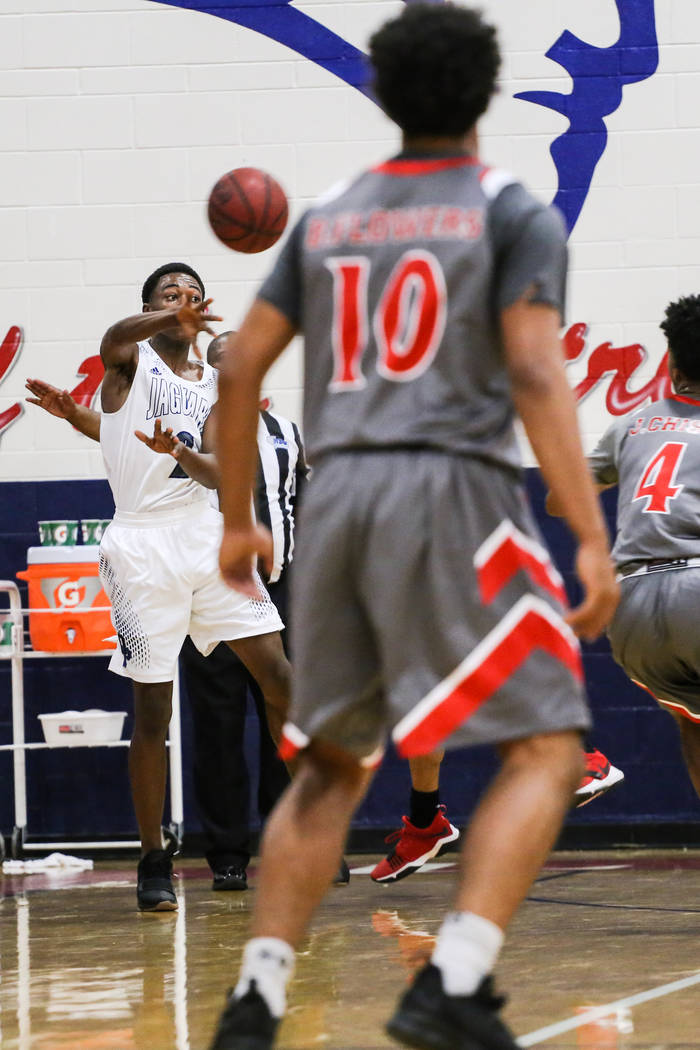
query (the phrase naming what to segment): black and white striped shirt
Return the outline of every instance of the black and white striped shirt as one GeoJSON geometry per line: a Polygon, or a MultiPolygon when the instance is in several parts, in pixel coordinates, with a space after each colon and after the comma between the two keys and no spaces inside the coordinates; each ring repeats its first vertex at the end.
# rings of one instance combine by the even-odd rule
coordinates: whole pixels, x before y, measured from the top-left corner
{"type": "Polygon", "coordinates": [[[255,498],[257,520],[271,531],[273,538],[273,567],[268,582],[275,583],[292,560],[294,545],[294,510],[301,486],[308,472],[301,438],[296,424],[279,415],[266,410],[260,410],[257,439],[258,449],[258,471],[255,498]]]}

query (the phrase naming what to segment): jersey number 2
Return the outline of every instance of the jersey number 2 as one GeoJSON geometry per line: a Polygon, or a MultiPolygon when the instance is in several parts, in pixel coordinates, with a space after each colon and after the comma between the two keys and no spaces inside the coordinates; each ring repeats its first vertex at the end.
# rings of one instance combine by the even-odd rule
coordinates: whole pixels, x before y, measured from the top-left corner
{"type": "MultiPolygon", "coordinates": [[[[194,438],[190,433],[182,431],[177,434],[177,439],[188,448],[193,448],[195,444],[194,438]]],[[[177,463],[168,478],[187,478],[188,476],[179,463],[177,463]]]]}
{"type": "MultiPolygon", "coordinates": [[[[377,349],[377,370],[386,379],[400,382],[414,380],[429,367],[439,346],[445,327],[447,298],[445,278],[439,260],[426,250],[409,250],[402,255],[394,267],[381,294],[372,319],[372,326],[377,349]]],[[[365,256],[329,257],[325,263],[333,278],[333,309],[332,342],[334,365],[329,390],[336,391],[362,388],[366,382],[361,369],[361,360],[369,338],[368,289],[371,260],[365,256]]]]}
{"type": "Polygon", "coordinates": [[[632,501],[647,498],[647,505],[641,509],[646,513],[669,513],[669,502],[680,494],[684,486],[675,484],[676,479],[681,460],[687,446],[686,442],[667,442],[653,456],[644,468],[632,501]]]}

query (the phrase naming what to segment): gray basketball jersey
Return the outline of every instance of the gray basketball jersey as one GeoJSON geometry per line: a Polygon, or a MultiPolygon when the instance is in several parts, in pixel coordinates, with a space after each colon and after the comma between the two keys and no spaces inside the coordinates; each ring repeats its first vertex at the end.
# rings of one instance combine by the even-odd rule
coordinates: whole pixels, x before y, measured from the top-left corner
{"type": "Polygon", "coordinates": [[[603,436],[589,459],[596,479],[603,485],[618,484],[617,537],[612,551],[617,566],[634,560],[670,559],[700,556],[700,401],[677,395],[672,395],[614,423],[603,436]]]}
{"type": "Polygon", "coordinates": [[[301,218],[259,294],[286,315],[305,336],[305,439],[310,458],[337,450],[415,447],[475,455],[518,468],[520,459],[513,429],[513,410],[499,329],[499,313],[529,290],[534,301],[551,304],[563,312],[566,271],[566,238],[561,215],[537,202],[511,175],[484,167],[475,158],[463,155],[410,157],[405,154],[366,172],[346,186],[325,196],[301,218]]]}

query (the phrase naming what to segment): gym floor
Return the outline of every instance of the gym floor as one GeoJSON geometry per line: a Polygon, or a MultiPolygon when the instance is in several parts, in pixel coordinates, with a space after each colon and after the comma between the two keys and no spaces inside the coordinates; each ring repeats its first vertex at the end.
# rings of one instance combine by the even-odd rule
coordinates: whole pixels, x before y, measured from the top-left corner
{"type": "MultiPolygon", "coordinates": [[[[250,890],[242,893],[212,893],[210,874],[200,861],[177,860],[179,912],[145,916],[135,910],[135,863],[97,861],[94,870],[75,874],[38,874],[0,877],[0,1042],[4,1050],[206,1050],[225,992],[234,981],[255,893],[255,869],[249,869],[250,890]]],[[[504,1015],[524,1046],[542,1046],[554,1050],[683,1050],[700,1047],[700,852],[623,852],[555,854],[513,924],[497,970],[497,985],[510,996],[504,1015]]],[[[367,875],[377,858],[350,857],[351,884],[331,889],[303,946],[289,994],[289,1012],[278,1039],[279,1050],[375,1050],[395,1046],[382,1029],[410,975],[428,954],[451,893],[457,867],[450,853],[416,875],[390,886],[375,885],[367,875]]]]}

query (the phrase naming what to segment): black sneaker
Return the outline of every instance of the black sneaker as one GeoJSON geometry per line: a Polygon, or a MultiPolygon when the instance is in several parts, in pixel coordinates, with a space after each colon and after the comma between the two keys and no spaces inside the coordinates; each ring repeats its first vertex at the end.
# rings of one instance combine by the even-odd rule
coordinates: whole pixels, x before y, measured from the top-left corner
{"type": "Polygon", "coordinates": [[[333,879],[333,885],[345,885],[349,883],[350,879],[350,871],[344,858],[342,858],[339,868],[333,879]]]}
{"type": "Polygon", "coordinates": [[[215,871],[212,885],[212,889],[216,891],[242,891],[248,889],[247,878],[245,867],[233,866],[229,866],[215,871]]]}
{"type": "Polygon", "coordinates": [[[444,992],[440,970],[430,962],[417,975],[411,988],[404,994],[394,1015],[386,1026],[387,1033],[400,1042],[420,1050],[520,1050],[515,1039],[497,1015],[506,1000],[493,994],[492,977],[485,978],[475,993],[469,996],[450,996],[444,992]]]}
{"type": "Polygon", "coordinates": [[[138,908],[144,912],[176,911],[178,906],[172,883],[172,864],[170,855],[165,849],[149,851],[139,862],[137,872],[137,894],[138,908]]]}
{"type": "Polygon", "coordinates": [[[251,980],[249,990],[237,1000],[230,991],[226,1006],[220,1018],[217,1030],[209,1050],[269,1050],[273,1045],[279,1021],[272,1016],[266,1002],[258,992],[255,980],[251,980]]]}

